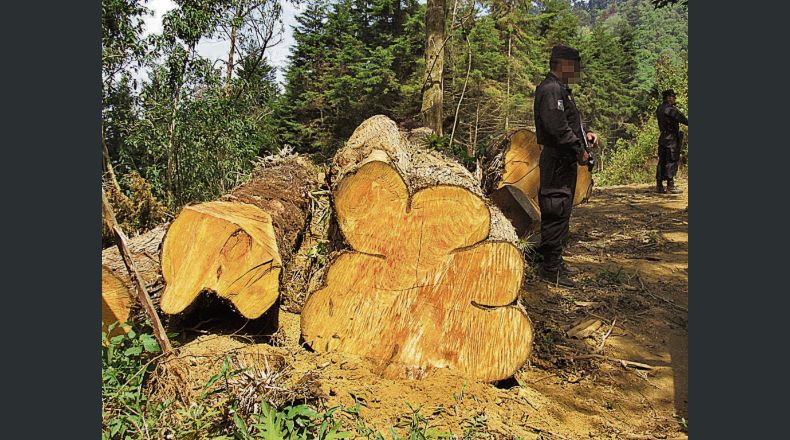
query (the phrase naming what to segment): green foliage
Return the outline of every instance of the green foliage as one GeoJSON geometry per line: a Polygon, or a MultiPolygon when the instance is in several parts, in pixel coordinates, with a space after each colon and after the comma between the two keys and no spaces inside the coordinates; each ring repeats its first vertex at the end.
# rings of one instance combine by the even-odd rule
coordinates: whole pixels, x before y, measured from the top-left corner
{"type": "Polygon", "coordinates": [[[310,2],[305,12],[297,18],[298,25],[294,30],[295,47],[289,58],[285,90],[280,111],[285,123],[283,138],[298,151],[313,154],[320,158],[329,158],[364,119],[376,114],[388,114],[398,119],[404,119],[415,111],[414,99],[420,95],[412,83],[422,72],[415,69],[415,58],[421,57],[424,44],[421,37],[424,8],[414,0],[388,0],[366,1],[341,0],[328,4],[322,1],[310,2]],[[410,99],[410,104],[403,103],[405,99],[410,99]]]}
{"type": "MultiPolygon", "coordinates": [[[[602,168],[596,177],[597,181],[605,185],[635,183],[651,183],[655,181],[655,168],[657,161],[658,138],[659,134],[655,111],[660,102],[659,95],[657,91],[649,102],[650,107],[635,124],[624,124],[626,135],[616,141],[612,153],[602,158],[602,168]]],[[[678,95],[676,105],[688,117],[688,63],[685,55],[678,66],[668,57],[662,57],[656,62],[655,70],[659,73],[661,80],[657,85],[657,90],[672,88],[678,95]]],[[[684,136],[684,142],[681,148],[681,154],[687,158],[688,136],[684,136]]],[[[686,132],[686,128],[682,126],[681,131],[686,132]]]]}
{"type": "MultiPolygon", "coordinates": [[[[130,329],[128,333],[111,337],[102,331],[102,439],[145,438],[145,433],[154,428],[158,417],[167,405],[167,402],[150,402],[142,389],[145,376],[153,370],[152,356],[159,352],[160,348],[155,338],[150,333],[139,333],[130,329]]],[[[108,333],[120,325],[127,326],[127,324],[109,324],[108,333]]]]}
{"type": "MultiPolygon", "coordinates": [[[[184,204],[212,199],[231,188],[251,169],[253,157],[289,146],[327,161],[363,119],[382,113],[407,126],[419,124],[423,82],[425,5],[415,0],[306,0],[306,10],[299,16],[282,92],[275,82],[275,70],[267,61],[268,44],[279,36],[281,7],[280,0],[179,0],[163,21],[163,34],[142,38],[142,17],[148,12],[142,0],[102,0],[103,109],[101,127],[110,158],[125,194],[132,193],[126,176],[137,173],[150,185],[153,196],[173,212],[184,204]],[[234,28],[239,36],[230,77],[226,59],[215,62],[201,57],[195,48],[200,39],[229,34],[234,28]],[[147,69],[145,80],[132,74],[138,65],[147,69]]],[[[580,48],[585,64],[581,83],[573,88],[587,126],[600,134],[605,144],[600,182],[620,183],[648,178],[653,155],[651,117],[660,88],[671,87],[677,91],[682,111],[687,111],[688,9],[681,4],[657,8],[648,0],[574,2],[570,0],[521,1],[513,0],[460,0],[447,6],[444,76],[444,133],[452,135],[453,145],[437,138],[434,147],[472,165],[477,154],[507,129],[533,126],[532,95],[548,70],[549,51],[554,44],[568,44],[580,48]]]]}
{"type": "Polygon", "coordinates": [[[234,415],[234,422],[237,429],[236,438],[246,440],[258,439],[275,440],[305,440],[309,439],[328,440],[351,438],[353,433],[341,430],[340,422],[335,420],[333,414],[340,408],[336,407],[331,408],[321,414],[306,405],[289,406],[279,411],[263,400],[260,412],[252,415],[250,426],[240,417],[234,415]]]}
{"type": "Polygon", "coordinates": [[[142,17],[150,12],[143,6],[139,0],[102,0],[102,72],[105,83],[132,63],[140,61],[145,54],[146,48],[141,38],[143,23],[142,17]]]}
{"type": "MultiPolygon", "coordinates": [[[[273,68],[267,64],[263,51],[266,43],[254,37],[261,30],[248,25],[239,28],[239,47],[236,53],[234,75],[230,78],[209,60],[201,57],[194,49],[198,41],[219,32],[240,5],[238,1],[215,0],[179,1],[176,8],[165,15],[163,33],[140,41],[138,17],[145,9],[136,2],[123,3],[116,0],[104,0],[103,33],[108,36],[102,48],[107,53],[104,72],[112,68],[113,57],[140,58],[139,48],[145,51],[144,61],[149,73],[141,86],[127,73],[119,75],[104,74],[103,133],[110,157],[125,191],[131,191],[124,183],[123,176],[136,172],[149,183],[155,196],[173,210],[186,203],[215,198],[239,182],[239,177],[250,171],[254,156],[278,149],[276,127],[276,102],[279,97],[273,68]],[[111,36],[120,34],[123,39],[118,41],[111,36]],[[116,30],[118,21],[125,24],[116,30]]],[[[270,0],[245,1],[245,7],[257,21],[271,24],[279,18],[280,8],[270,0]]]]}
{"type": "MultiPolygon", "coordinates": [[[[143,386],[155,367],[156,354],[160,352],[159,346],[152,334],[131,330],[127,333],[112,337],[102,332],[102,439],[142,439],[151,438],[151,433],[168,432],[178,439],[198,438],[257,439],[312,439],[329,440],[349,438],[353,435],[343,430],[334,413],[340,408],[332,408],[320,413],[305,404],[276,409],[263,399],[258,409],[246,419],[239,414],[236,406],[238,401],[228,384],[235,377],[243,373],[242,369],[231,370],[229,359],[225,360],[219,372],[207,381],[201,398],[188,407],[175,405],[170,401],[161,402],[148,398],[143,386]],[[223,405],[217,405],[212,396],[219,396],[223,405]],[[176,425],[169,423],[174,417],[180,422],[176,425]]],[[[110,332],[120,324],[115,323],[108,326],[110,332]]]]}
{"type": "Polygon", "coordinates": [[[452,438],[452,434],[430,427],[429,421],[421,412],[421,407],[415,408],[408,404],[410,412],[407,416],[402,418],[395,427],[407,429],[408,437],[400,437],[396,432],[394,428],[389,429],[392,440],[423,440],[452,438]]]}
{"type": "Polygon", "coordinates": [[[626,275],[623,271],[621,266],[615,271],[608,269],[603,269],[595,274],[595,280],[601,285],[616,285],[623,284],[626,280],[626,275]]]}

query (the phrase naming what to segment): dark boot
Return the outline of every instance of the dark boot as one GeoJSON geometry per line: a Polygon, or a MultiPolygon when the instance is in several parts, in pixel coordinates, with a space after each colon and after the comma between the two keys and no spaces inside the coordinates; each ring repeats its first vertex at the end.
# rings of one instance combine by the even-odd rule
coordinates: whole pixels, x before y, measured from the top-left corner
{"type": "Polygon", "coordinates": [[[676,187],[673,180],[668,180],[667,185],[667,193],[675,194],[679,194],[683,192],[682,190],[676,187]]]}
{"type": "Polygon", "coordinates": [[[559,268],[561,272],[562,272],[567,275],[570,276],[576,275],[581,272],[580,269],[576,268],[577,267],[567,265],[565,261],[562,261],[559,268]]]}
{"type": "Polygon", "coordinates": [[[540,278],[552,284],[561,286],[571,288],[575,287],[575,283],[561,270],[559,268],[555,269],[548,269],[544,267],[540,267],[539,274],[540,278]]]}
{"type": "Polygon", "coordinates": [[[659,193],[665,193],[665,190],[663,185],[663,181],[659,180],[658,179],[656,186],[656,192],[659,193]]]}

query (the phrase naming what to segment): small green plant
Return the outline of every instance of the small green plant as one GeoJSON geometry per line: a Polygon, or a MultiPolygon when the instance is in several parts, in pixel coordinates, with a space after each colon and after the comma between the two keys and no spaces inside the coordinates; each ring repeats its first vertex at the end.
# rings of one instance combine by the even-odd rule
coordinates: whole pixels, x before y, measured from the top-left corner
{"type": "Polygon", "coordinates": [[[623,271],[623,267],[619,267],[616,272],[608,269],[604,269],[598,272],[595,276],[596,281],[600,284],[607,285],[616,285],[623,284],[626,280],[626,275],[623,271]]]}
{"type": "Polygon", "coordinates": [[[450,141],[449,137],[440,135],[436,133],[431,133],[424,141],[427,148],[446,153],[450,151],[450,141]]]}
{"type": "Polygon", "coordinates": [[[471,154],[461,145],[455,142],[451,145],[449,136],[442,136],[432,132],[424,141],[424,146],[428,148],[451,156],[459,160],[467,166],[475,164],[479,152],[473,152],[471,154]]]}
{"type": "Polygon", "coordinates": [[[486,434],[487,424],[487,417],[485,413],[481,411],[476,414],[470,419],[465,420],[464,425],[464,439],[491,438],[490,434],[486,434]]]}
{"type": "Polygon", "coordinates": [[[269,440],[305,440],[309,439],[324,440],[344,439],[354,436],[351,432],[341,431],[340,423],[332,416],[339,407],[331,408],[321,414],[304,404],[293,406],[289,406],[279,411],[264,400],[261,402],[260,411],[251,416],[252,422],[250,426],[238,415],[234,413],[234,422],[237,429],[236,438],[242,440],[264,439],[269,440]]]}
{"type": "Polygon", "coordinates": [[[147,432],[153,429],[157,416],[166,406],[167,402],[149,402],[142,388],[146,374],[153,370],[153,358],[160,348],[155,338],[150,333],[138,333],[125,324],[114,323],[109,325],[107,333],[102,333],[102,440],[109,439],[143,438],[147,432]],[[119,326],[127,327],[128,332],[110,337],[109,334],[119,326]]]}
{"type": "Polygon", "coordinates": [[[323,267],[327,264],[328,260],[328,248],[329,240],[319,240],[308,252],[307,256],[314,260],[318,263],[318,268],[323,267]]]}
{"type": "Polygon", "coordinates": [[[395,427],[408,429],[408,437],[400,437],[393,428],[390,428],[390,433],[393,440],[418,440],[441,439],[448,439],[452,438],[452,434],[429,427],[429,421],[421,412],[422,406],[415,408],[407,403],[410,413],[403,417],[395,427]]]}

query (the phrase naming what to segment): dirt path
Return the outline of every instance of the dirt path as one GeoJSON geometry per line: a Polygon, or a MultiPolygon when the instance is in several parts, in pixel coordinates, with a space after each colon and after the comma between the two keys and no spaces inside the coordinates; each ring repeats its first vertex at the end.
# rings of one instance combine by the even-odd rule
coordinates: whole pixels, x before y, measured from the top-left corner
{"type": "MultiPolygon", "coordinates": [[[[365,425],[389,437],[390,426],[402,434],[415,422],[461,437],[476,438],[573,439],[604,438],[628,439],[685,438],[683,421],[688,419],[687,365],[688,191],[681,195],[654,194],[646,184],[596,189],[590,203],[575,208],[567,260],[584,271],[575,277],[579,287],[572,289],[550,287],[530,274],[525,281],[523,299],[536,329],[535,350],[531,360],[511,381],[494,385],[471,382],[441,370],[418,382],[381,379],[365,361],[338,354],[315,354],[299,346],[299,316],[282,311],[280,319],[282,337],[280,347],[245,346],[244,350],[274,351],[285,357],[289,366],[288,376],[297,381],[309,377],[323,407],[359,405],[358,415],[346,415],[349,428],[365,425]],[[588,319],[600,327],[584,340],[567,337],[567,330],[588,319]],[[620,359],[641,364],[622,365],[620,359]]],[[[209,351],[220,364],[224,356],[216,354],[223,344],[239,349],[240,343],[208,336],[182,349],[182,355],[204,358],[209,351]]]]}

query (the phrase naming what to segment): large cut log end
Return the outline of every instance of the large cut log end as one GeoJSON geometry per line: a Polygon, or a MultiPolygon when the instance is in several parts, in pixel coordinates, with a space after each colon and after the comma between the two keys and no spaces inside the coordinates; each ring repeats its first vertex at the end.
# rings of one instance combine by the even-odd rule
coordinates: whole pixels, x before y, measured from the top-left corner
{"type": "MultiPolygon", "coordinates": [[[[508,134],[502,141],[494,143],[492,148],[487,152],[485,173],[494,185],[486,185],[488,193],[492,199],[514,226],[519,237],[524,237],[538,228],[540,223],[540,213],[538,201],[538,193],[540,186],[540,171],[539,164],[542,147],[537,141],[535,133],[527,129],[519,129],[508,134]]],[[[577,167],[577,179],[573,202],[574,206],[587,201],[592,193],[593,182],[592,175],[586,165],[577,167]]]]}
{"type": "Polygon", "coordinates": [[[303,338],[316,351],[342,351],[370,359],[383,374],[390,376],[419,376],[433,368],[450,368],[479,380],[494,381],[508,377],[527,361],[532,347],[532,326],[524,311],[515,305],[524,272],[524,258],[514,243],[515,235],[498,210],[489,207],[480,189],[466,170],[437,156],[416,151],[397,132],[395,125],[377,117],[362,124],[352,138],[364,155],[345,150],[342,157],[355,160],[335,160],[337,178],[332,192],[337,223],[350,249],[341,254],[330,263],[322,286],[311,293],[302,311],[301,325],[303,338]]]}
{"type": "MultiPolygon", "coordinates": [[[[123,281],[114,274],[109,268],[102,266],[102,332],[108,332],[109,325],[116,322],[123,323],[128,321],[133,302],[133,298],[123,281]]],[[[120,326],[116,326],[110,334],[112,336],[120,334],[127,331],[120,326]]]]}
{"type": "Polygon", "coordinates": [[[252,319],[259,317],[274,304],[278,296],[280,270],[282,266],[270,215],[255,206],[243,203],[216,201],[185,207],[170,226],[164,239],[162,253],[162,272],[166,285],[160,304],[162,311],[168,314],[177,314],[184,310],[204,291],[212,291],[218,296],[229,300],[243,316],[252,319]]]}

